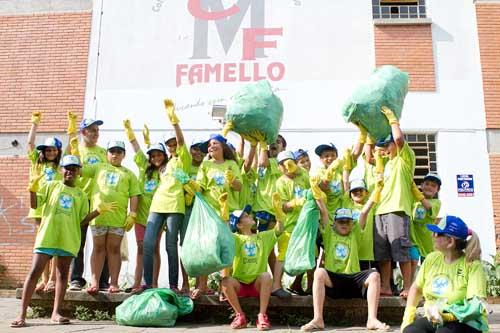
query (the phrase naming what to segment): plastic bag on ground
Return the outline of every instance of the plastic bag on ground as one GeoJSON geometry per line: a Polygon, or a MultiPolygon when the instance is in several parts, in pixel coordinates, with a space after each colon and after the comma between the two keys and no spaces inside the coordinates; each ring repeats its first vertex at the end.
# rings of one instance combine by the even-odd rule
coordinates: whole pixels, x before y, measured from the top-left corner
{"type": "Polygon", "coordinates": [[[306,192],[306,201],[301,211],[296,225],[291,235],[285,258],[284,269],[288,275],[295,276],[303,273],[308,270],[313,269],[316,265],[316,260],[315,256],[316,250],[316,242],[319,225],[320,213],[311,191],[306,192]]]}
{"type": "Polygon", "coordinates": [[[230,121],[234,124],[232,130],[243,135],[250,135],[255,131],[259,131],[264,137],[267,143],[272,145],[276,140],[281,126],[283,115],[283,105],[279,97],[274,94],[268,81],[262,80],[255,83],[248,84],[242,87],[233,97],[225,116],[226,121],[230,121]]]}
{"type": "Polygon", "coordinates": [[[235,253],[235,245],[233,236],[228,226],[221,219],[211,206],[206,201],[200,193],[196,193],[195,201],[192,210],[183,245],[181,249],[181,259],[184,267],[189,276],[194,277],[210,274],[232,265],[235,253]]]}
{"type": "Polygon", "coordinates": [[[386,138],[391,132],[391,128],[386,118],[381,112],[381,107],[386,105],[400,120],[405,97],[408,91],[408,74],[399,70],[396,66],[384,65],[375,70],[368,80],[356,89],[342,109],[343,117],[347,122],[360,123],[366,128],[368,132],[374,139],[378,140],[386,138]]]}
{"type": "Polygon", "coordinates": [[[188,297],[183,297],[179,296],[169,289],[162,288],[160,289],[149,289],[138,295],[131,296],[116,308],[116,322],[120,325],[128,326],[151,327],[174,327],[178,316],[182,316],[193,312],[193,301],[188,297]]]}

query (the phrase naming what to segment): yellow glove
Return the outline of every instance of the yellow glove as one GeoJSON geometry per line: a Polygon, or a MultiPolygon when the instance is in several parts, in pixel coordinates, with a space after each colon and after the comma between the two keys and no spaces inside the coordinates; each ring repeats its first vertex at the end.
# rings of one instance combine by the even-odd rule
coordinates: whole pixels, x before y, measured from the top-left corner
{"type": "Polygon", "coordinates": [[[293,208],[300,207],[304,205],[305,201],[306,201],[304,197],[299,197],[301,198],[295,198],[288,202],[289,206],[291,206],[293,208]]]}
{"type": "Polygon", "coordinates": [[[39,188],[39,184],[40,180],[44,177],[43,167],[42,164],[37,163],[31,167],[30,174],[28,189],[28,191],[33,192],[37,192],[39,188]]]}
{"type": "Polygon", "coordinates": [[[275,213],[276,220],[284,223],[286,220],[286,215],[283,210],[282,201],[279,193],[275,191],[272,195],[272,203],[275,213]]]}
{"type": "Polygon", "coordinates": [[[360,123],[353,123],[358,127],[359,131],[358,142],[362,144],[363,144],[366,142],[367,136],[367,131],[365,127],[360,123]]]}
{"type": "Polygon", "coordinates": [[[129,142],[136,140],[136,138],[129,119],[125,119],[123,122],[123,125],[125,129],[125,133],[129,142]]]}
{"type": "Polygon", "coordinates": [[[378,152],[380,151],[376,150],[374,151],[375,163],[375,173],[378,174],[383,174],[384,172],[384,165],[383,156],[378,152]]]}
{"type": "Polygon", "coordinates": [[[331,164],[327,169],[325,173],[325,180],[329,181],[328,182],[332,181],[333,178],[338,168],[343,166],[343,160],[341,159],[336,159],[336,160],[331,163],[331,164]]]}
{"type": "Polygon", "coordinates": [[[168,118],[172,125],[180,124],[178,123],[180,122],[175,112],[175,109],[173,101],[169,99],[165,99],[164,101],[164,105],[166,109],[168,118]]]}
{"type": "Polygon", "coordinates": [[[443,320],[443,322],[450,322],[457,321],[457,318],[451,313],[441,313],[441,316],[443,320]]]}
{"type": "Polygon", "coordinates": [[[388,108],[384,106],[381,107],[381,112],[384,114],[388,121],[390,125],[396,124],[399,125],[399,121],[392,111],[388,108]]]}
{"type": "Polygon", "coordinates": [[[416,307],[414,306],[409,306],[407,305],[405,309],[405,310],[402,323],[401,326],[401,332],[408,326],[414,322],[415,318],[416,311],[416,307]]]}
{"type": "Polygon", "coordinates": [[[96,211],[100,214],[106,213],[107,212],[111,212],[117,209],[118,207],[118,203],[116,202],[101,202],[96,209],[96,211]]]}
{"type": "Polygon", "coordinates": [[[229,169],[225,171],[225,178],[228,185],[231,186],[235,179],[235,177],[231,169],[229,169]]]}
{"type": "Polygon", "coordinates": [[[136,222],[137,218],[137,213],[133,212],[130,212],[127,217],[125,221],[124,228],[126,232],[130,231],[136,222]]]}
{"type": "Polygon", "coordinates": [[[314,176],[310,178],[310,186],[314,199],[318,200],[322,200],[326,203],[327,202],[327,198],[325,193],[321,190],[319,186],[320,178],[319,176],[314,176]]]}
{"type": "Polygon", "coordinates": [[[369,145],[375,145],[376,141],[372,136],[368,134],[366,140],[366,142],[365,143],[369,145]]]}
{"type": "Polygon", "coordinates": [[[198,183],[194,180],[190,179],[187,183],[183,185],[183,187],[186,193],[187,193],[194,197],[195,193],[197,192],[201,192],[201,189],[198,183]]]}
{"type": "Polygon", "coordinates": [[[264,150],[268,150],[268,145],[266,141],[265,136],[260,131],[256,130],[251,133],[252,137],[253,137],[258,141],[261,148],[259,149],[264,150]]]}
{"type": "Polygon", "coordinates": [[[229,219],[229,206],[227,200],[228,195],[227,192],[224,192],[223,194],[219,196],[218,201],[220,205],[220,215],[223,221],[228,221],[229,219]]]}
{"type": "Polygon", "coordinates": [[[151,144],[150,137],[150,133],[149,129],[145,123],[144,125],[144,129],[142,131],[143,136],[145,145],[149,148],[151,144]]]}
{"type": "Polygon", "coordinates": [[[77,116],[73,112],[69,111],[67,115],[68,119],[68,124],[67,133],[68,135],[72,135],[77,133],[77,127],[76,122],[77,116]]]}
{"type": "Polygon", "coordinates": [[[78,137],[74,136],[76,137],[71,138],[70,141],[69,145],[70,147],[70,154],[78,157],[80,156],[79,149],[78,137]]]}
{"type": "Polygon", "coordinates": [[[257,141],[253,136],[244,134],[241,134],[241,136],[242,138],[250,143],[251,147],[256,147],[258,142],[257,141]]]}
{"type": "Polygon", "coordinates": [[[193,202],[194,196],[193,194],[186,192],[184,195],[185,201],[185,205],[187,206],[191,206],[193,202]]]}
{"type": "Polygon", "coordinates": [[[291,173],[295,173],[296,172],[298,167],[297,166],[294,160],[290,159],[288,159],[283,163],[287,171],[287,172],[291,173]]]}
{"type": "Polygon", "coordinates": [[[381,199],[381,192],[383,188],[383,183],[382,181],[378,181],[376,185],[374,189],[374,190],[370,196],[370,200],[371,200],[375,203],[379,203],[381,199]]]}
{"type": "Polygon", "coordinates": [[[350,172],[353,168],[353,163],[352,158],[353,160],[352,154],[352,150],[349,148],[344,151],[343,156],[344,163],[343,168],[344,171],[348,171],[350,172]]]}
{"type": "Polygon", "coordinates": [[[414,181],[413,181],[411,190],[414,197],[416,201],[420,202],[421,201],[424,199],[425,199],[425,197],[422,193],[418,188],[414,181]]]}
{"type": "Polygon", "coordinates": [[[37,125],[40,123],[42,117],[42,113],[40,111],[36,111],[32,113],[31,118],[31,123],[37,125]]]}
{"type": "Polygon", "coordinates": [[[234,128],[234,125],[232,121],[227,121],[224,127],[221,131],[221,135],[224,137],[227,137],[228,132],[234,128]]]}

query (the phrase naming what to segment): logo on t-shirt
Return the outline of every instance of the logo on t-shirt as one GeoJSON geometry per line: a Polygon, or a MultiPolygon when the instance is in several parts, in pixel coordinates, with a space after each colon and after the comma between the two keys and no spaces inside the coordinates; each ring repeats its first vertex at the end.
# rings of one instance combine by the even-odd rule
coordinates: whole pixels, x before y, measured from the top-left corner
{"type": "Polygon", "coordinates": [[[70,195],[64,194],[62,194],[59,199],[59,206],[64,209],[71,209],[71,208],[73,205],[73,199],[70,195]]]}
{"type": "Polygon", "coordinates": [[[155,179],[151,179],[147,181],[146,181],[144,185],[144,191],[147,193],[151,193],[156,189],[157,185],[157,181],[155,179]]]}
{"type": "Polygon", "coordinates": [[[341,183],[338,181],[331,181],[328,186],[329,186],[330,191],[334,194],[337,195],[341,193],[341,183]]]}
{"type": "Polygon", "coordinates": [[[359,220],[360,212],[360,211],[356,209],[357,210],[352,210],[352,216],[354,221],[358,221],[359,220]]]}
{"type": "Polygon", "coordinates": [[[111,186],[116,186],[118,182],[119,178],[119,174],[114,172],[107,172],[105,178],[106,185],[111,186]]]}
{"type": "Polygon", "coordinates": [[[246,242],[243,247],[244,249],[245,255],[250,257],[254,257],[255,256],[257,251],[257,247],[255,243],[253,242],[246,242]]]}
{"type": "Polygon", "coordinates": [[[258,170],[258,176],[260,179],[264,178],[266,174],[267,168],[263,167],[259,167],[258,170]]]}
{"type": "Polygon", "coordinates": [[[435,276],[432,282],[432,293],[433,293],[440,296],[446,294],[447,292],[450,288],[451,282],[447,276],[443,275],[435,276]]]}
{"type": "Polygon", "coordinates": [[[426,213],[426,209],[422,206],[417,206],[417,208],[415,210],[415,220],[423,220],[425,217],[426,213]]]}
{"type": "Polygon", "coordinates": [[[294,189],[294,197],[297,198],[302,198],[304,195],[304,190],[299,186],[295,186],[294,189]]]}
{"type": "Polygon", "coordinates": [[[56,173],[56,171],[52,168],[45,168],[44,170],[45,180],[48,181],[53,181],[55,177],[56,173]]]}
{"type": "Polygon", "coordinates": [[[346,244],[342,243],[337,243],[335,249],[335,253],[336,257],[342,260],[344,260],[348,257],[349,253],[349,248],[346,244]]]}
{"type": "Polygon", "coordinates": [[[100,162],[99,158],[98,158],[95,156],[88,156],[86,159],[86,164],[91,165],[95,164],[100,162]]]}
{"type": "Polygon", "coordinates": [[[216,173],[213,177],[214,180],[216,184],[217,185],[221,186],[224,185],[225,181],[225,177],[224,174],[220,173],[216,173]]]}

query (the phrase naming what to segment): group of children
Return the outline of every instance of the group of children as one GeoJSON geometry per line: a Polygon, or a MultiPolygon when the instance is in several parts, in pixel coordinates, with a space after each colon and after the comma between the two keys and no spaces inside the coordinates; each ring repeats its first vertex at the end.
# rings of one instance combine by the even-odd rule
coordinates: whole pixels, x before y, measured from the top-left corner
{"type": "Polygon", "coordinates": [[[451,281],[456,281],[455,266],[466,272],[466,279],[485,280],[483,271],[478,268],[480,249],[477,237],[457,216],[438,219],[440,201],[436,198],[442,182],[437,174],[430,174],[425,177],[420,191],[414,182],[415,154],[405,141],[397,119],[389,108],[381,109],[391,126],[392,133],[384,140],[374,141],[359,123],[359,140],[340,157],[334,144],[321,144],[314,150],[321,164],[319,170],[311,171],[311,159],[306,150],[289,151],[282,135],[270,146],[259,132],[243,135],[237,150],[221,134],[212,134],[208,141],[194,142],[187,147],[172,100],[165,100],[166,113],[174,131],[161,143],[151,143],[147,126],[143,132],[146,151],[142,150],[129,121],[124,121],[125,134],[134,150],[134,159],[139,171],[138,176],[122,165],[125,154],[125,142],[111,140],[105,149],[97,145],[101,120],[85,119],[79,125],[82,141],[78,143],[76,117],[69,113],[69,145],[63,154],[61,140],[49,138],[44,145],[34,146],[36,128],[42,118],[40,113],[33,113],[29,142],[32,165],[29,188],[32,208],[30,215],[39,225],[35,246],[33,265],[24,285],[21,316],[12,323],[13,327],[24,327],[27,307],[34,291],[49,291],[55,286],[55,300],[51,321],[64,325],[70,320],[60,315],[59,309],[70,276],[70,290],[80,290],[87,284],[83,277],[83,250],[89,224],[93,240],[91,263],[92,279],[85,292],[96,294],[104,287],[111,293],[119,292],[118,279],[121,266],[120,246],[124,233],[134,228],[137,244],[135,282],[130,291],[134,293],[157,287],[160,264],[159,242],[164,230],[168,260],[169,288],[181,294],[189,293],[193,299],[212,292],[207,285],[207,276],[197,277],[195,289],[190,293],[187,275],[178,257],[178,245],[182,246],[196,191],[200,193],[234,233],[236,252],[232,268],[222,271],[221,298],[228,301],[236,312],[231,328],[245,328],[248,323],[238,297],[260,297],[260,309],[256,323],[260,331],[272,328],[266,313],[270,295],[288,299],[292,294],[313,295],[314,317],[302,330],[311,331],[324,329],[323,308],[325,296],[332,298],[366,298],[368,302],[367,329],[388,330],[388,326],[377,319],[378,297],[392,295],[391,282],[393,263],[398,263],[403,277],[402,297],[409,297],[403,325],[405,332],[416,332],[427,323],[413,322],[419,298],[423,295],[427,302],[453,294],[455,299],[486,296],[483,281],[468,287],[463,279],[438,292],[432,287],[435,276],[446,276],[451,281]],[[287,248],[304,204],[312,199],[320,213],[317,247],[317,268],[307,272],[307,288],[303,290],[301,274],[286,291],[282,283],[287,248]],[[56,281],[46,275],[40,285],[35,285],[51,258],[56,281]],[[351,170],[363,163],[364,179],[350,179],[351,170]],[[418,261],[424,263],[415,279],[418,261]],[[244,155],[245,141],[250,145],[249,151],[244,155]],[[182,274],[182,285],[179,290],[179,269],[182,274]],[[463,286],[458,294],[456,285],[463,286]]]}

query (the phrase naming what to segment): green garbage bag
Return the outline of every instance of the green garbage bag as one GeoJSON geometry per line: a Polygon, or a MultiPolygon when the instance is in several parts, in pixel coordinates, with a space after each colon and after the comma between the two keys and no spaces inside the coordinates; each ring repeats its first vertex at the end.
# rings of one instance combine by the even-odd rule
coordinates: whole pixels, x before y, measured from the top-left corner
{"type": "Polygon", "coordinates": [[[151,327],[174,327],[177,317],[191,313],[193,310],[193,301],[188,297],[183,297],[179,296],[170,289],[160,288],[162,289],[149,289],[138,295],[131,296],[116,308],[116,322],[120,325],[128,326],[151,327]]]}
{"type": "Polygon", "coordinates": [[[446,306],[443,310],[446,312],[452,313],[457,319],[459,322],[464,323],[469,326],[479,331],[484,332],[489,330],[489,326],[486,317],[487,312],[486,307],[482,300],[477,297],[473,297],[472,299],[457,303],[446,306]]]}
{"type": "Polygon", "coordinates": [[[267,143],[272,145],[276,140],[281,126],[283,115],[283,105],[279,97],[274,94],[270,85],[266,79],[243,86],[233,97],[225,116],[226,121],[232,123],[231,130],[243,135],[250,135],[255,131],[259,131],[264,137],[267,143]]]}
{"type": "Polygon", "coordinates": [[[316,263],[315,253],[316,249],[316,242],[319,224],[320,215],[319,210],[310,190],[306,191],[306,201],[301,211],[296,225],[292,233],[287,250],[285,258],[284,269],[288,275],[295,276],[303,273],[315,267],[316,263]]]}
{"type": "Polygon", "coordinates": [[[232,265],[235,253],[235,244],[233,236],[227,224],[223,222],[219,216],[210,205],[206,201],[200,193],[196,193],[195,201],[192,210],[184,241],[181,250],[181,258],[183,265],[189,276],[195,277],[203,275],[207,275],[232,265]]]}
{"type": "Polygon", "coordinates": [[[385,106],[392,110],[395,115],[400,119],[402,111],[404,100],[408,90],[408,74],[399,70],[396,66],[384,65],[375,70],[368,80],[357,88],[342,108],[343,117],[347,122],[360,123],[366,128],[368,132],[374,139],[378,140],[386,138],[391,132],[390,126],[386,118],[381,112],[381,107],[385,106]]]}

